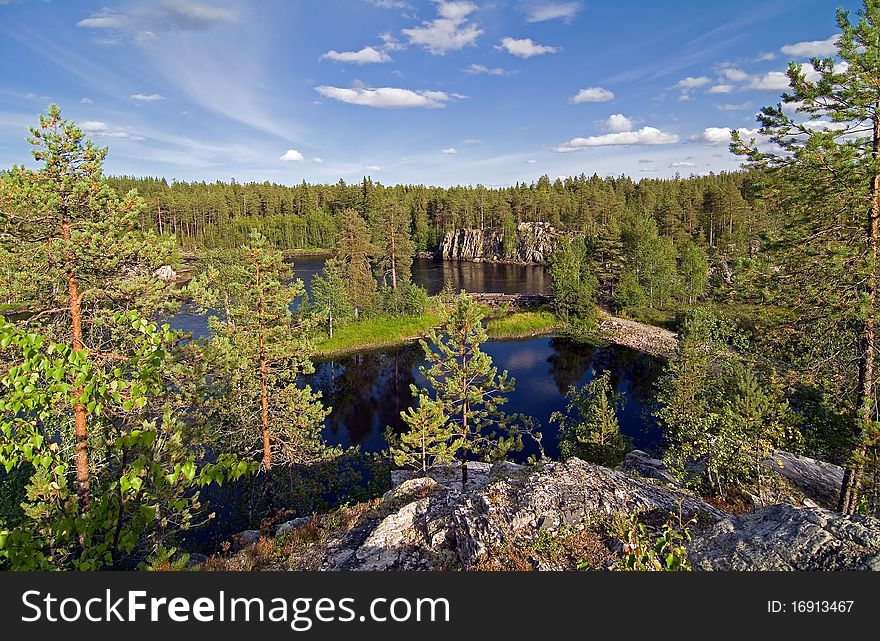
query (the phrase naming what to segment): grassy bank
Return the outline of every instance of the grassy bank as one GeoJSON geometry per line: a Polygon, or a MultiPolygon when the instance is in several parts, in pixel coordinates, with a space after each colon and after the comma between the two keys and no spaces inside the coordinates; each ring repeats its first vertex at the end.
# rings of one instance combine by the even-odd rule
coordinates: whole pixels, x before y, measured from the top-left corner
{"type": "Polygon", "coordinates": [[[522,338],[542,335],[553,333],[559,326],[559,319],[550,311],[525,311],[511,313],[507,315],[489,319],[487,325],[487,332],[490,338],[497,339],[522,338]]]}
{"type": "Polygon", "coordinates": [[[406,343],[424,336],[430,329],[440,324],[441,316],[439,312],[432,312],[419,316],[378,316],[347,324],[335,330],[332,340],[323,332],[315,343],[315,358],[325,358],[355,351],[389,347],[406,343]]]}

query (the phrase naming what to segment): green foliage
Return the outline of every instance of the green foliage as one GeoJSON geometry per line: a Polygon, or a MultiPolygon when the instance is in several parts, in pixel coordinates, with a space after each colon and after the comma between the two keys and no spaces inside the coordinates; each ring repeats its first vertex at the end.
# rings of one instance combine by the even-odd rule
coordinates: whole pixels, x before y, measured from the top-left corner
{"type": "Polygon", "coordinates": [[[300,377],[313,371],[311,360],[311,320],[295,317],[290,308],[294,300],[305,294],[300,280],[290,282],[290,266],[282,260],[281,251],[272,248],[258,232],[253,231],[248,244],[233,252],[227,250],[212,255],[205,270],[190,283],[187,293],[204,309],[215,309],[218,313],[209,320],[210,337],[203,354],[211,366],[212,385],[219,390],[212,395],[211,410],[222,427],[215,436],[227,448],[249,457],[262,450],[266,469],[274,460],[289,464],[317,461],[331,454],[321,439],[320,430],[328,411],[321,403],[319,393],[297,383],[300,377]],[[265,448],[265,442],[256,440],[261,433],[270,439],[271,455],[265,448]]]}
{"type": "Polygon", "coordinates": [[[707,292],[709,281],[709,267],[706,252],[692,241],[688,240],[680,249],[679,256],[680,296],[682,301],[692,305],[707,292]]]}
{"type": "Polygon", "coordinates": [[[776,449],[795,440],[794,417],[775,378],[770,374],[759,379],[755,363],[744,361],[737,351],[738,337],[735,331],[706,308],[697,308],[684,324],[678,349],[658,384],[656,415],[662,425],[668,446],[663,459],[684,479],[688,470],[701,469],[701,473],[690,481],[703,485],[707,491],[723,494],[732,488],[760,485],[763,461],[776,449]]]}
{"type": "Polygon", "coordinates": [[[392,315],[405,316],[420,316],[426,313],[431,303],[426,289],[407,280],[399,282],[396,289],[384,284],[379,287],[379,297],[382,312],[392,315]]]}
{"type": "Polygon", "coordinates": [[[0,522],[0,565],[10,569],[94,569],[132,565],[162,550],[177,531],[194,527],[200,508],[198,488],[252,472],[255,466],[223,453],[206,463],[203,449],[189,441],[187,427],[176,417],[161,375],[176,339],[166,325],[160,328],[131,312],[115,314],[113,324],[128,326],[136,336],[129,353],[110,370],[93,366],[86,350],[78,350],[19,329],[0,319],[0,463],[8,475],[16,470],[31,471],[22,508],[23,516],[14,523],[0,522]],[[68,433],[69,409],[76,403],[86,404],[92,417],[90,439],[91,499],[85,508],[80,507],[73,487],[74,449],[68,433]]]}
{"type": "Polygon", "coordinates": [[[613,569],[627,571],[688,571],[692,569],[687,559],[686,543],[692,539],[688,526],[691,524],[674,523],[671,519],[658,531],[654,531],[643,523],[639,522],[637,514],[632,514],[628,520],[622,537],[623,543],[623,557],[613,569]]]}
{"type": "Polygon", "coordinates": [[[418,406],[409,408],[401,413],[401,417],[409,429],[398,436],[389,426],[385,434],[394,464],[399,467],[411,467],[425,474],[429,467],[436,465],[448,465],[454,461],[457,447],[454,431],[448,420],[443,404],[432,400],[424,390],[419,390],[415,385],[411,385],[412,394],[418,397],[418,406]]]}
{"type": "Polygon", "coordinates": [[[312,299],[317,316],[327,323],[328,333],[332,336],[334,326],[342,325],[354,318],[354,308],[349,297],[345,281],[342,275],[339,263],[336,259],[332,258],[325,261],[321,274],[315,276],[312,282],[312,299]]]}
{"type": "Polygon", "coordinates": [[[370,312],[376,301],[376,283],[372,274],[370,261],[378,251],[371,242],[366,222],[354,209],[348,209],[342,214],[340,231],[337,240],[337,259],[349,299],[353,305],[356,319],[363,312],[370,312]]]}
{"type": "Polygon", "coordinates": [[[559,445],[561,455],[566,458],[573,456],[608,467],[615,467],[621,462],[626,452],[632,448],[631,440],[621,434],[615,408],[620,405],[622,398],[614,393],[610,383],[610,373],[606,371],[597,375],[589,382],[581,388],[571,388],[566,395],[568,401],[565,414],[554,412],[551,416],[550,420],[559,424],[559,445]]]}
{"type": "Polygon", "coordinates": [[[480,346],[487,338],[478,305],[463,291],[457,299],[454,309],[438,331],[431,329],[427,341],[421,341],[428,363],[420,369],[435,394],[434,399],[448,417],[455,436],[453,446],[462,459],[463,485],[466,481],[467,460],[474,458],[496,460],[503,459],[510,450],[521,448],[521,441],[511,432],[510,417],[503,414],[500,408],[507,400],[505,395],[513,390],[515,382],[504,372],[499,374],[490,356],[481,350],[480,346]]]}
{"type": "Polygon", "coordinates": [[[641,307],[647,304],[647,297],[637,277],[632,272],[624,272],[621,276],[614,290],[613,300],[615,307],[618,311],[628,310],[634,308],[641,307]]]}
{"type": "Polygon", "coordinates": [[[548,273],[551,280],[551,292],[554,296],[553,303],[555,314],[565,322],[579,325],[584,324],[595,324],[597,290],[598,282],[591,269],[592,265],[587,256],[585,246],[581,240],[570,241],[562,239],[548,260],[548,273]]]}

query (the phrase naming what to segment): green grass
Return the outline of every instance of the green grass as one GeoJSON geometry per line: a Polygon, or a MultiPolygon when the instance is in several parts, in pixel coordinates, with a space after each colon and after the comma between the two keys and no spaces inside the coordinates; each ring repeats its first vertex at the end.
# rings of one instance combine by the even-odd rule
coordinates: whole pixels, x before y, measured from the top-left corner
{"type": "Polygon", "coordinates": [[[441,316],[436,312],[430,312],[420,316],[377,316],[347,324],[334,330],[334,335],[332,339],[323,334],[315,342],[315,357],[326,357],[360,350],[392,346],[402,344],[424,336],[432,328],[440,324],[441,316]]]}
{"type": "Polygon", "coordinates": [[[490,338],[500,339],[505,338],[514,338],[534,336],[551,333],[559,327],[559,319],[550,311],[528,311],[526,312],[515,312],[508,315],[490,319],[487,324],[487,332],[490,338]]]}

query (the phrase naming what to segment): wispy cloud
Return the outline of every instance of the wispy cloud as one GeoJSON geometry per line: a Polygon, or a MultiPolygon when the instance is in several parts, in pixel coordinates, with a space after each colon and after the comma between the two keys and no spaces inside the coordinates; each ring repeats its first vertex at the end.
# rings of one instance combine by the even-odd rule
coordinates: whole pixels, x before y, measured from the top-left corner
{"type": "Polygon", "coordinates": [[[484,74],[498,76],[506,76],[518,73],[514,70],[509,70],[499,67],[488,67],[482,64],[470,64],[467,68],[463,70],[465,73],[477,75],[480,74],[484,74]]]}
{"type": "Polygon", "coordinates": [[[206,29],[218,23],[234,21],[239,16],[235,11],[195,0],[163,0],[152,4],[134,4],[121,9],[102,8],[76,23],[78,27],[96,30],[112,36],[120,36],[133,37],[140,40],[149,40],[164,32],[201,30],[206,29]]]}
{"type": "Polygon", "coordinates": [[[79,124],[80,129],[89,137],[93,139],[112,139],[136,141],[140,141],[145,140],[143,136],[136,135],[123,128],[108,126],[106,123],[98,121],[85,121],[79,124]]]}
{"type": "Polygon", "coordinates": [[[526,22],[535,23],[558,19],[562,19],[568,22],[572,20],[580,10],[581,6],[580,2],[559,2],[555,3],[545,3],[530,7],[527,11],[526,22]]]}
{"type": "Polygon", "coordinates": [[[414,90],[388,87],[374,88],[359,87],[345,88],[329,86],[319,86],[314,89],[323,96],[342,102],[355,105],[387,109],[416,108],[443,108],[456,94],[450,95],[445,92],[425,90],[414,90]]]}
{"type": "Polygon", "coordinates": [[[441,150],[441,154],[448,155],[455,155],[459,152],[453,147],[449,147],[451,148],[445,148],[441,150]]]}
{"type": "Polygon", "coordinates": [[[367,46],[357,51],[348,51],[338,52],[335,50],[331,50],[322,55],[319,59],[360,65],[367,64],[385,63],[393,60],[386,52],[367,46]]]}
{"type": "Polygon", "coordinates": [[[130,95],[130,99],[140,102],[152,102],[165,100],[166,98],[158,93],[150,94],[137,93],[130,95]]]}
{"type": "Polygon", "coordinates": [[[643,146],[673,144],[678,142],[679,138],[676,134],[665,132],[653,127],[646,126],[636,131],[613,133],[598,136],[582,137],[575,138],[559,146],[551,148],[553,152],[564,153],[579,151],[595,147],[614,146],[624,145],[629,146],[643,146]]]}

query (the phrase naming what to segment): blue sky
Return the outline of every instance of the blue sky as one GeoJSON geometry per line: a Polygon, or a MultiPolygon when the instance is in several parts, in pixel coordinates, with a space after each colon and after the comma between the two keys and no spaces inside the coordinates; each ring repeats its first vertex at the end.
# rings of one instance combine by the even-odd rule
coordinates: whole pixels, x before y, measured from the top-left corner
{"type": "Polygon", "coordinates": [[[726,150],[730,129],[754,129],[757,108],[778,102],[788,61],[831,54],[837,5],[855,12],[860,3],[819,0],[779,0],[758,2],[481,0],[455,2],[403,0],[112,0],[86,1],[0,0],[0,168],[30,161],[25,129],[54,101],[99,143],[109,146],[107,172],[191,180],[268,180],[282,183],[356,181],[366,174],[383,183],[507,185],[538,178],[588,174],[663,177],[736,169],[739,161],[726,150]]]}

